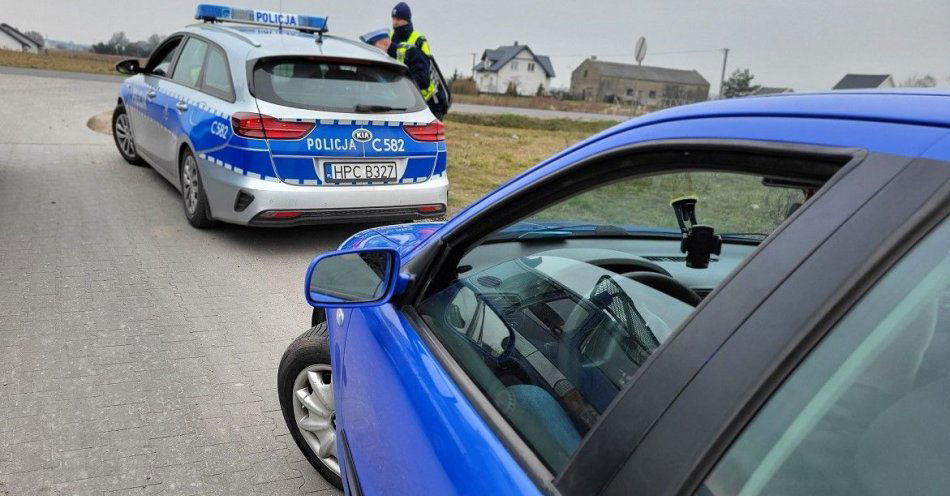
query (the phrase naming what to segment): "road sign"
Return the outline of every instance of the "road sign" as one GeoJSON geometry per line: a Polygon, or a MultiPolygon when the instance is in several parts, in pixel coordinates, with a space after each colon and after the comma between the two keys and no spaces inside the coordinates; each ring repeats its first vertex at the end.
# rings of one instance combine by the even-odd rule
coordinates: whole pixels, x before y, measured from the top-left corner
{"type": "Polygon", "coordinates": [[[635,49],[635,58],[638,64],[641,64],[644,58],[645,58],[647,46],[645,37],[641,36],[637,41],[635,49]]]}

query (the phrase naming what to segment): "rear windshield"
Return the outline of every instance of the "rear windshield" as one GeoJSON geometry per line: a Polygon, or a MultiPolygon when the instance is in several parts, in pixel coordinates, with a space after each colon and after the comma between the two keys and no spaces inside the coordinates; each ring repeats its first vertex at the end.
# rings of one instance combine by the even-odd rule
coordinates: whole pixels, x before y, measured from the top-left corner
{"type": "Polygon", "coordinates": [[[292,58],[270,58],[261,60],[255,65],[253,76],[255,97],[261,100],[285,106],[317,110],[344,112],[368,111],[379,112],[401,112],[422,110],[425,106],[418,89],[409,77],[398,69],[379,65],[346,63],[305,57],[292,58]]]}

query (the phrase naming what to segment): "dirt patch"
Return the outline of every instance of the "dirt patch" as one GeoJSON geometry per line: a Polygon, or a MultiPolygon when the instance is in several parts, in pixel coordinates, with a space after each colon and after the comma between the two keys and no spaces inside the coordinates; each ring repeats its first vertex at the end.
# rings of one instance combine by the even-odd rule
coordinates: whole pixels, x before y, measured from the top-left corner
{"type": "Polygon", "coordinates": [[[89,129],[96,132],[111,136],[111,125],[112,111],[104,111],[91,117],[86,124],[89,129]]]}

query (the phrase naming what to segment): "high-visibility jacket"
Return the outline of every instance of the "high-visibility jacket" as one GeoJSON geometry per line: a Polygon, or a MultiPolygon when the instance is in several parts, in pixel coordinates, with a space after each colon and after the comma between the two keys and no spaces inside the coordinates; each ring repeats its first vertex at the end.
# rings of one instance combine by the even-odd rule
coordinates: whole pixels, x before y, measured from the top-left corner
{"type": "MultiPolygon", "coordinates": [[[[425,101],[429,101],[435,94],[437,89],[435,80],[432,76],[431,63],[431,58],[429,61],[430,66],[429,75],[429,82],[427,86],[420,89],[421,95],[425,101]]],[[[397,45],[396,50],[396,60],[401,63],[406,64],[406,56],[409,49],[417,48],[414,44],[407,42],[402,42],[397,45]]]]}
{"type": "MultiPolygon", "coordinates": [[[[405,42],[414,45],[422,51],[427,57],[431,57],[431,52],[426,37],[417,31],[413,30],[405,42]]],[[[392,27],[389,32],[389,38],[392,39],[394,35],[395,31],[392,27]]]]}

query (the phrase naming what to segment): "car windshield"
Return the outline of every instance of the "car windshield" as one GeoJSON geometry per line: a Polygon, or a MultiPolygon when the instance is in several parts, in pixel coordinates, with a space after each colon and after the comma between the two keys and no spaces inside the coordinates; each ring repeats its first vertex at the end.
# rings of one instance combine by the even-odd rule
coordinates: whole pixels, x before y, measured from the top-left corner
{"type": "Polygon", "coordinates": [[[758,241],[766,237],[806,200],[808,187],[783,187],[757,176],[722,172],[689,172],[685,171],[626,180],[585,192],[563,201],[498,232],[496,238],[512,238],[592,236],[614,237],[634,234],[646,234],[679,236],[681,232],[673,202],[694,201],[693,211],[696,223],[713,226],[717,233],[734,240],[746,239],[758,241]]]}
{"type": "Polygon", "coordinates": [[[425,104],[411,79],[398,69],[386,66],[363,63],[330,61],[309,57],[281,57],[263,59],[254,66],[252,91],[257,99],[284,106],[338,112],[372,112],[377,113],[415,111],[423,109],[425,104]]]}

